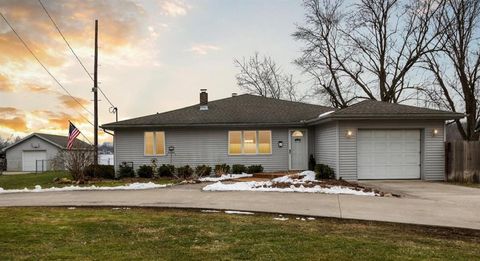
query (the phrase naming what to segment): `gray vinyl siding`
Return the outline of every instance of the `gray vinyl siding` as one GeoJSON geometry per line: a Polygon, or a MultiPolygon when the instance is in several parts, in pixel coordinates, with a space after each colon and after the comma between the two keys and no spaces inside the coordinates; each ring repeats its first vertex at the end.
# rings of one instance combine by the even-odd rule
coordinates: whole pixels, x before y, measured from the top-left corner
{"type": "MultiPolygon", "coordinates": [[[[218,128],[198,129],[178,129],[157,129],[165,132],[165,140],[167,151],[169,146],[175,146],[175,153],[172,157],[172,164],[177,166],[188,165],[194,167],[198,165],[205,164],[213,167],[214,165],[225,163],[230,165],[235,164],[242,164],[247,165],[260,164],[264,167],[265,171],[280,171],[288,169],[288,129],[284,128],[278,129],[277,128],[271,129],[272,133],[272,154],[268,155],[228,155],[228,130],[218,128]],[[283,147],[279,149],[278,144],[279,140],[283,142],[283,147]]],[[[153,158],[157,159],[159,164],[170,164],[170,155],[160,156],[144,156],[144,130],[117,130],[115,133],[115,165],[117,166],[123,162],[133,162],[135,170],[141,165],[145,164],[150,165],[153,158]]],[[[263,128],[260,130],[265,130],[268,128],[263,128]]]]}
{"type": "Polygon", "coordinates": [[[372,121],[339,121],[339,174],[343,179],[352,180],[357,180],[357,155],[356,151],[357,147],[356,135],[359,129],[419,129],[421,132],[421,177],[425,180],[444,180],[444,168],[444,122],[440,120],[418,120],[404,121],[392,120],[372,121]],[[344,137],[347,130],[354,130],[354,135],[350,138],[344,137]],[[435,128],[440,132],[434,138],[432,133],[435,128]]]}
{"type": "Polygon", "coordinates": [[[315,133],[315,159],[318,164],[325,164],[329,166],[337,172],[337,152],[338,148],[337,139],[337,133],[338,131],[336,122],[333,122],[325,124],[316,126],[315,133]]]}
{"type": "Polygon", "coordinates": [[[7,171],[22,171],[22,155],[23,151],[46,151],[47,160],[51,160],[54,159],[59,151],[58,147],[37,137],[34,136],[10,148],[6,151],[7,167],[7,171]],[[39,145],[38,148],[34,148],[33,144],[34,146],[39,145]]]}

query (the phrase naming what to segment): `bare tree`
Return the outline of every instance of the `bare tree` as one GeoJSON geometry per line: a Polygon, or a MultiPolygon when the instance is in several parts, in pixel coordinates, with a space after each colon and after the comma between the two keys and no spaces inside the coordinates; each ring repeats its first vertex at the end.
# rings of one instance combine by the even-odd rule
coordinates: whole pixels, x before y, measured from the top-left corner
{"type": "Polygon", "coordinates": [[[77,148],[77,149],[66,150],[61,153],[60,157],[65,165],[66,169],[69,171],[72,176],[73,180],[74,180],[78,183],[83,183],[85,179],[85,169],[93,163],[94,155],[94,151],[90,149],[77,148]]]}
{"type": "Polygon", "coordinates": [[[240,70],[236,77],[238,86],[249,93],[277,99],[285,99],[293,101],[299,101],[303,99],[303,97],[299,96],[297,89],[298,82],[293,79],[293,75],[289,75],[283,72],[282,70],[271,57],[265,56],[261,58],[257,52],[252,56],[247,59],[244,57],[241,61],[237,59],[233,60],[235,64],[240,70]]]}
{"type": "Polygon", "coordinates": [[[446,28],[445,35],[442,42],[443,48],[441,52],[429,54],[425,59],[425,68],[431,72],[434,78],[434,85],[430,88],[424,89],[431,101],[441,108],[448,109],[457,112],[464,112],[466,115],[466,125],[463,125],[460,120],[456,120],[457,127],[461,135],[464,140],[479,140],[479,133],[475,131],[475,127],[480,115],[479,111],[480,107],[479,100],[480,90],[479,83],[480,61],[480,34],[479,30],[480,14],[480,1],[476,0],[471,1],[459,0],[448,0],[446,4],[446,10],[444,15],[438,21],[438,27],[446,28]]]}
{"type": "Polygon", "coordinates": [[[304,71],[313,77],[317,93],[327,96],[333,106],[342,108],[348,106],[352,102],[358,99],[375,99],[388,102],[398,103],[410,98],[408,90],[416,90],[415,77],[408,76],[422,57],[439,49],[439,38],[442,34],[437,27],[432,26],[444,10],[442,0],[410,0],[407,4],[401,5],[406,2],[395,0],[362,0],[352,6],[347,6],[340,0],[304,0],[306,12],[305,25],[297,27],[297,31],[293,34],[294,38],[303,42],[306,46],[302,49],[303,55],[295,61],[304,71]]]}

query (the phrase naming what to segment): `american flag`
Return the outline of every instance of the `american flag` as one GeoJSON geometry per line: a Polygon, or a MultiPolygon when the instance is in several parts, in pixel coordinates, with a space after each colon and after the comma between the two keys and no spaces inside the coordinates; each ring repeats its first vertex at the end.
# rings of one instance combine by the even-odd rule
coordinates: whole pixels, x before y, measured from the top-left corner
{"type": "Polygon", "coordinates": [[[70,121],[69,126],[69,134],[67,144],[67,149],[71,149],[73,145],[75,140],[80,133],[80,132],[70,121]]]}

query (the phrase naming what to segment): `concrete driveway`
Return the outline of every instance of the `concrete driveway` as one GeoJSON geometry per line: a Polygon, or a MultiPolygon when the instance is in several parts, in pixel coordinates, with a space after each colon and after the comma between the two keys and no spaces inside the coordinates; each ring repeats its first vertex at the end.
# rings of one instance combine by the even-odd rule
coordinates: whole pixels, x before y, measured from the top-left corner
{"type": "Polygon", "coordinates": [[[204,192],[200,190],[206,184],[184,185],[158,189],[127,191],[87,191],[65,192],[21,193],[0,194],[0,206],[118,206],[141,207],[170,207],[208,209],[225,209],[245,211],[282,213],[286,214],[368,220],[395,222],[480,229],[480,189],[417,181],[374,181],[367,184],[379,187],[386,191],[390,191],[405,195],[401,198],[391,197],[381,197],[300,193],[258,192],[204,192]]]}

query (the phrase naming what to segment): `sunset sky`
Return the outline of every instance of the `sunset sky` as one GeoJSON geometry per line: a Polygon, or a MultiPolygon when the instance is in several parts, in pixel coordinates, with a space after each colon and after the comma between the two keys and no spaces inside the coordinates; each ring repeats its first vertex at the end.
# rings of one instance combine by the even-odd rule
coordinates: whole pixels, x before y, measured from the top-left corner
{"type": "MultiPolygon", "coordinates": [[[[304,12],[300,1],[266,0],[196,0],[192,1],[172,0],[149,0],[143,1],[127,0],[95,1],[41,0],[87,68],[93,73],[94,20],[99,19],[99,76],[100,86],[119,109],[119,118],[124,119],[160,112],[198,103],[199,88],[207,88],[210,100],[226,97],[240,91],[236,85],[235,75],[238,70],[233,63],[233,59],[253,55],[255,51],[271,56],[289,73],[300,74],[291,61],[299,56],[300,46],[291,36],[295,29],[295,23],[302,23],[304,12]]],[[[25,136],[32,132],[40,132],[67,135],[68,119],[75,123],[84,134],[92,141],[92,126],[83,119],[81,115],[93,120],[92,116],[71,99],[39,65],[0,17],[0,137],[25,136]]],[[[37,0],[0,0],[0,10],[33,51],[52,73],[88,110],[93,111],[91,87],[93,83],[75,59],[37,0]]],[[[109,104],[100,96],[99,110],[100,124],[115,121],[115,116],[109,112],[109,104]]],[[[109,135],[101,133],[100,141],[110,141],[109,135]]]]}

